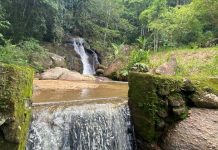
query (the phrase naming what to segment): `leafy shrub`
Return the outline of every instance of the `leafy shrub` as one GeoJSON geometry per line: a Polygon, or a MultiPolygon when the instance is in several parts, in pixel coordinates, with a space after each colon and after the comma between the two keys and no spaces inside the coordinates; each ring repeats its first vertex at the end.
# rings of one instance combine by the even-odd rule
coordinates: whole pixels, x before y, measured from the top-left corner
{"type": "Polygon", "coordinates": [[[134,64],[134,65],[131,69],[131,71],[144,72],[148,72],[149,71],[147,65],[144,63],[138,63],[134,64]]]}
{"type": "Polygon", "coordinates": [[[130,55],[128,67],[129,69],[133,67],[136,63],[145,63],[145,64],[149,62],[149,51],[145,51],[141,49],[139,50],[133,50],[130,55]]]}
{"type": "Polygon", "coordinates": [[[113,50],[113,55],[114,59],[121,57],[122,57],[122,50],[124,46],[124,44],[116,45],[118,44],[112,43],[112,45],[114,52],[113,50]]]}
{"type": "MultiPolygon", "coordinates": [[[[6,63],[9,64],[14,64],[21,65],[26,66],[24,65],[32,66],[37,72],[42,70],[43,68],[43,66],[39,63],[34,63],[35,60],[31,59],[36,56],[38,57],[36,58],[44,59],[48,58],[47,57],[47,52],[44,48],[39,45],[38,41],[34,40],[30,40],[28,41],[24,41],[18,44],[19,45],[14,45],[9,42],[7,42],[5,46],[1,46],[0,49],[0,62],[6,63]]],[[[39,59],[37,60],[41,61],[39,59]]]]}

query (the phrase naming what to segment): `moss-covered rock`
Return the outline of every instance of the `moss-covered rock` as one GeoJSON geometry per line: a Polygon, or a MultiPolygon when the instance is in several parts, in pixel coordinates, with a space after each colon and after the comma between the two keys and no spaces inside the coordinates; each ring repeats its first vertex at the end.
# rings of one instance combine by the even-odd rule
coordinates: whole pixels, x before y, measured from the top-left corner
{"type": "Polygon", "coordinates": [[[197,107],[212,108],[218,108],[218,99],[217,95],[218,91],[218,82],[217,78],[199,79],[184,79],[179,77],[165,76],[160,76],[142,73],[134,72],[129,73],[129,103],[136,134],[137,142],[141,145],[143,145],[139,143],[145,143],[148,145],[157,142],[160,137],[167,131],[168,127],[178,122],[177,121],[185,119],[188,115],[188,108],[193,106],[197,107]]]}
{"type": "Polygon", "coordinates": [[[183,82],[180,80],[160,76],[150,75],[148,74],[131,72],[129,76],[129,88],[130,86],[129,95],[129,102],[136,135],[137,139],[139,139],[149,143],[155,142],[166,128],[167,124],[181,119],[188,115],[188,111],[185,105],[185,101],[182,97],[180,93],[181,93],[181,89],[183,82]]]}
{"type": "Polygon", "coordinates": [[[21,150],[25,149],[26,138],[28,131],[31,113],[30,104],[30,99],[32,92],[33,70],[27,67],[19,67],[14,65],[10,65],[0,64],[0,146],[1,150],[21,150]]]}
{"type": "Polygon", "coordinates": [[[218,78],[200,78],[196,79],[197,78],[191,80],[189,84],[190,86],[191,84],[192,90],[194,87],[195,91],[191,93],[189,93],[189,94],[185,91],[187,98],[194,106],[201,108],[207,108],[218,109],[218,78]]]}

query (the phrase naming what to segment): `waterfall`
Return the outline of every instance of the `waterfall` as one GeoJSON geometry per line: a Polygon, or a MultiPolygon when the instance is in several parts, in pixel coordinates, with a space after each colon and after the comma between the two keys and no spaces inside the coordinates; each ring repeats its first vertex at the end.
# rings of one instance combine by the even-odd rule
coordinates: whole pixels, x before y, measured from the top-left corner
{"type": "MultiPolygon", "coordinates": [[[[81,38],[76,38],[78,39],[74,39],[74,44],[73,42],[74,48],[75,50],[78,55],[80,55],[83,66],[83,74],[88,75],[94,75],[96,73],[95,71],[95,67],[94,64],[95,66],[94,62],[93,64],[90,63],[89,58],[89,57],[85,51],[83,44],[84,44],[84,40],[81,38]]],[[[96,53],[93,53],[94,55],[94,58],[96,59],[99,59],[97,58],[95,58],[96,57],[97,57],[96,53]]]]}
{"type": "Polygon", "coordinates": [[[105,104],[89,104],[78,106],[69,106],[46,108],[35,109],[33,112],[33,120],[31,126],[29,137],[26,148],[28,150],[132,150],[133,148],[132,128],[130,120],[130,114],[129,109],[127,104],[118,104],[109,103],[105,104]]]}

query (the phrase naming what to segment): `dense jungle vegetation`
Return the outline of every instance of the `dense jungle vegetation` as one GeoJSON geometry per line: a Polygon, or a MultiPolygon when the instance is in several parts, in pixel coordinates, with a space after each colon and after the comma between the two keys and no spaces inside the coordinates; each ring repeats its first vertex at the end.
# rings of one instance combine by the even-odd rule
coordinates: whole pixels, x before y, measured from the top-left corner
{"type": "Polygon", "coordinates": [[[130,57],[130,66],[141,61],[147,63],[147,55],[148,51],[162,51],[166,49],[174,49],[180,47],[193,48],[214,46],[218,41],[218,0],[128,0],[0,0],[0,62],[23,64],[31,64],[31,54],[35,54],[44,56],[46,51],[40,44],[44,42],[50,42],[59,45],[62,43],[67,35],[76,36],[80,36],[86,39],[94,50],[101,52],[107,52],[108,55],[112,55],[113,59],[121,56],[120,50],[122,46],[128,44],[134,50],[130,57]],[[144,55],[140,58],[138,57],[144,55]]]}

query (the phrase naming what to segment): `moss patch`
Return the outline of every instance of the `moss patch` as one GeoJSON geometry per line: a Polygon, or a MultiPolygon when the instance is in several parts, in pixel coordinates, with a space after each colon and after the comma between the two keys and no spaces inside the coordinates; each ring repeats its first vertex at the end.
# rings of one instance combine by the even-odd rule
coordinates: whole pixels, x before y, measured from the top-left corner
{"type": "Polygon", "coordinates": [[[30,105],[30,98],[32,94],[32,87],[33,75],[34,73],[32,69],[25,67],[19,67],[14,65],[10,65],[0,64],[0,123],[1,121],[0,128],[0,145],[1,149],[9,149],[11,150],[16,149],[21,150],[25,149],[26,138],[30,121],[31,112],[30,105]]]}

